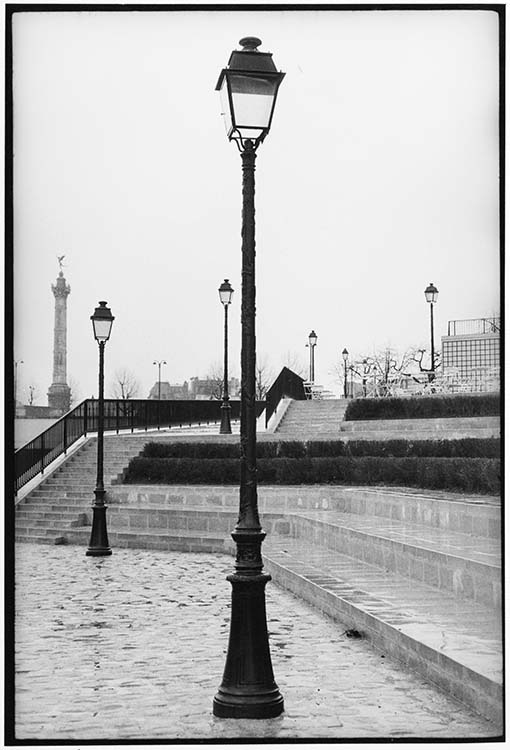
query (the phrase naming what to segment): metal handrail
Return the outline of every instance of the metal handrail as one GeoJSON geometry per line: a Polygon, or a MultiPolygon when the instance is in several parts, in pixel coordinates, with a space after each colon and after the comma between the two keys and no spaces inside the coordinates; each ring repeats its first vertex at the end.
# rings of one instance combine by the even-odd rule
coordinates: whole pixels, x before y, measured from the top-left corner
{"type": "MultiPolygon", "coordinates": [[[[219,422],[221,417],[221,402],[217,400],[129,400],[104,399],[104,430],[118,433],[122,430],[128,430],[132,432],[136,429],[146,430],[151,428],[206,424],[219,422]]],[[[66,454],[69,447],[82,437],[97,431],[98,419],[98,399],[86,399],[37,436],[15,451],[15,494],[26,484],[45,470],[58,457],[66,454]]],[[[232,420],[240,419],[240,401],[230,400],[232,420]]],[[[265,401],[256,401],[256,412],[259,417],[266,405],[265,401]]]]}
{"type": "Polygon", "coordinates": [[[480,334],[484,335],[491,334],[500,333],[500,317],[493,317],[491,318],[485,318],[461,320],[452,320],[448,322],[448,336],[465,335],[473,335],[480,334]]]}

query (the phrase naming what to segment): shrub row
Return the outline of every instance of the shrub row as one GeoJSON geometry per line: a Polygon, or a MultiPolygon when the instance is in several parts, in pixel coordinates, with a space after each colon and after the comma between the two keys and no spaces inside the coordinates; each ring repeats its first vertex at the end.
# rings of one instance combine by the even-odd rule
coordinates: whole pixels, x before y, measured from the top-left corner
{"type": "Polygon", "coordinates": [[[496,416],[500,415],[500,394],[490,394],[460,394],[456,395],[419,397],[370,399],[357,399],[349,402],[345,414],[345,420],[405,419],[463,417],[496,416]]]}
{"type": "MultiPolygon", "coordinates": [[[[392,485],[482,493],[498,494],[500,490],[500,460],[488,458],[403,457],[399,458],[355,457],[334,457],[259,459],[257,466],[257,481],[262,484],[311,484],[392,485]]],[[[131,460],[124,481],[128,483],[181,484],[238,484],[240,477],[240,463],[238,459],[153,458],[138,457],[131,460]]]]}
{"type": "MultiPolygon", "coordinates": [[[[257,443],[257,455],[258,459],[271,458],[287,458],[361,456],[426,457],[477,457],[500,458],[500,438],[465,438],[454,440],[432,440],[344,441],[337,440],[329,441],[287,441],[261,442],[257,443]]],[[[240,457],[240,443],[147,443],[141,455],[148,458],[236,459],[240,457]]]]}

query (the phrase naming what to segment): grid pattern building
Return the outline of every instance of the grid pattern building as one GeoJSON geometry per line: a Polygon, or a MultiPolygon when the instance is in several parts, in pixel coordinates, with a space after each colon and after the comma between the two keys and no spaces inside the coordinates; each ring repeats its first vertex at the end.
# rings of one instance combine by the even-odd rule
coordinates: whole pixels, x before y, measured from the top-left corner
{"type": "Polygon", "coordinates": [[[450,321],[448,325],[448,335],[442,337],[442,363],[443,373],[455,371],[463,378],[478,382],[499,378],[500,358],[500,318],[482,318],[484,319],[450,321]]]}

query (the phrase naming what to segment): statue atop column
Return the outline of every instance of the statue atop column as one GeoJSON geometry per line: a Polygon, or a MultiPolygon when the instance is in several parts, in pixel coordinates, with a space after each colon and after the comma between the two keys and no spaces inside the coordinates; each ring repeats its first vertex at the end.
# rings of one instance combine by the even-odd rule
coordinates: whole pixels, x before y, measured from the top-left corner
{"type": "Polygon", "coordinates": [[[65,255],[57,256],[59,267],[59,274],[55,284],[50,285],[55,299],[54,334],[53,363],[53,381],[48,391],[48,406],[60,410],[62,414],[70,410],[71,389],[67,384],[67,298],[71,290],[64,277],[62,268],[65,255]]]}

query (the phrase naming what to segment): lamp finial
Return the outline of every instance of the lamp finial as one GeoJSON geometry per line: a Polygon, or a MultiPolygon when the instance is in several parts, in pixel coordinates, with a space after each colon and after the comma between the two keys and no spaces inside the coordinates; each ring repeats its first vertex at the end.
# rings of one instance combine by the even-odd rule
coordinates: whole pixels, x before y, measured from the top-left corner
{"type": "Polygon", "coordinates": [[[244,37],[238,42],[243,47],[243,51],[247,51],[258,52],[257,47],[261,45],[262,41],[256,37],[244,37]]]}

